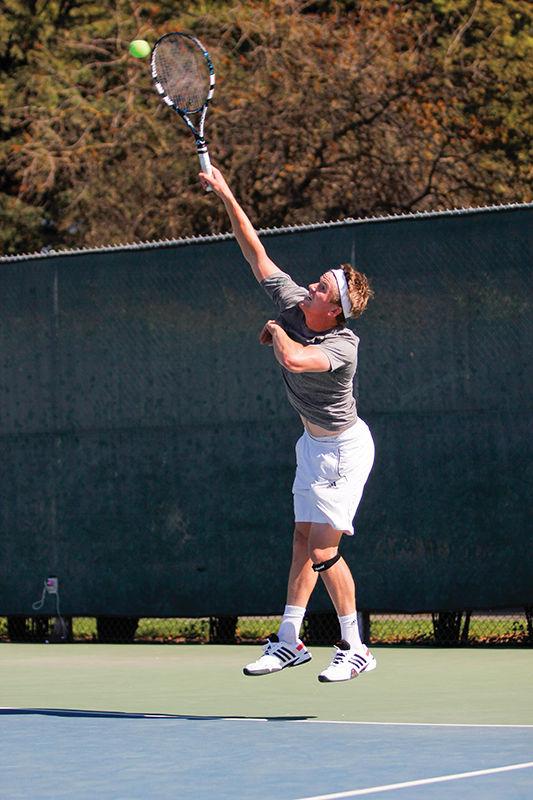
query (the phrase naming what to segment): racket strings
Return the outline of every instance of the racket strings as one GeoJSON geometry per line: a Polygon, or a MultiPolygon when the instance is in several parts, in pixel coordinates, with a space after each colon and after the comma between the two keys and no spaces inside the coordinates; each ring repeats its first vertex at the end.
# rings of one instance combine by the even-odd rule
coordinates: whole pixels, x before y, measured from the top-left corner
{"type": "Polygon", "coordinates": [[[191,113],[200,110],[206,101],[209,90],[209,69],[203,54],[196,44],[181,36],[165,38],[158,46],[154,55],[157,77],[165,93],[180,110],[191,113]]]}

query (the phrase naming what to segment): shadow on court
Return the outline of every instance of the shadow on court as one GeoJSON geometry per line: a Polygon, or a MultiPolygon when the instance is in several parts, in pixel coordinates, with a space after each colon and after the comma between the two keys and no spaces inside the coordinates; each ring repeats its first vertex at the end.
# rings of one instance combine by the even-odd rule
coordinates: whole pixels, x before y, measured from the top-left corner
{"type": "Polygon", "coordinates": [[[317,719],[315,716],[280,716],[260,717],[240,715],[231,716],[213,715],[170,714],[160,713],[134,713],[106,710],[61,709],[57,708],[0,708],[0,715],[34,715],[60,717],[127,719],[172,719],[176,720],[213,721],[253,720],[271,722],[288,722],[293,721],[298,722],[317,719]]]}

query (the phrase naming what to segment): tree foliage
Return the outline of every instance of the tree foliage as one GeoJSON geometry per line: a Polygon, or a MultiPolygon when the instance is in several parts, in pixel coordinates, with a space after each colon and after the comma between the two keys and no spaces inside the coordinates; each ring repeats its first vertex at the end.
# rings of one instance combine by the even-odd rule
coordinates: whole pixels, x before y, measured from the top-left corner
{"type": "Polygon", "coordinates": [[[255,222],[264,227],[352,216],[529,200],[528,145],[532,135],[527,92],[531,78],[528,6],[524,0],[401,0],[315,0],[206,0],[202,2],[163,0],[5,0],[0,15],[0,160],[1,249],[6,252],[72,245],[81,246],[210,233],[228,227],[220,204],[199,189],[193,140],[176,115],[160,103],[152,88],[148,63],[130,58],[127,47],[133,37],[152,41],[169,30],[191,30],[207,44],[216,66],[217,86],[206,129],[213,160],[220,165],[255,222]]]}

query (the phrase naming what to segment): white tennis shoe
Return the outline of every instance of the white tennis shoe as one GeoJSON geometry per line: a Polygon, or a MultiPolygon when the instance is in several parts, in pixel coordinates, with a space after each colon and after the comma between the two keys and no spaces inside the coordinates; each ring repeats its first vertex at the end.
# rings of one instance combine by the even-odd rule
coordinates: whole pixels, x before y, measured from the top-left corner
{"type": "Polygon", "coordinates": [[[268,637],[263,654],[258,660],[247,665],[243,669],[244,675],[251,676],[265,675],[278,672],[287,667],[294,667],[305,663],[311,660],[312,656],[303,643],[299,640],[295,643],[289,643],[279,640],[277,634],[272,634],[268,637]]]}
{"type": "Polygon", "coordinates": [[[349,643],[345,640],[341,640],[336,645],[336,652],[330,664],[318,677],[319,682],[335,682],[351,680],[364,672],[368,672],[376,668],[377,663],[375,658],[365,646],[365,651],[362,653],[351,648],[349,643]]]}

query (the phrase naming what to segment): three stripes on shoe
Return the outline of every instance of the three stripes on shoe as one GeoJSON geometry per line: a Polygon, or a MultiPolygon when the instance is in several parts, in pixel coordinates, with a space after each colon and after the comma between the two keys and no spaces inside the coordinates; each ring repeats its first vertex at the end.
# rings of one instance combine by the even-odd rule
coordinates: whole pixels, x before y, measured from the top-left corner
{"type": "MultiPolygon", "coordinates": [[[[361,653],[353,653],[347,658],[347,662],[355,667],[358,673],[362,672],[368,665],[368,661],[365,656],[368,655],[368,649],[364,657],[361,653]]],[[[337,653],[333,659],[333,664],[338,664],[344,662],[350,647],[348,643],[343,640],[336,645],[338,649],[337,653]]]]}
{"type": "MultiPolygon", "coordinates": [[[[284,664],[294,659],[294,652],[290,650],[282,645],[282,646],[275,649],[275,656],[284,664]]],[[[300,644],[295,647],[296,651],[300,651],[304,649],[304,645],[300,643],[300,644]]],[[[270,647],[266,650],[265,654],[269,654],[270,647]]]]}

